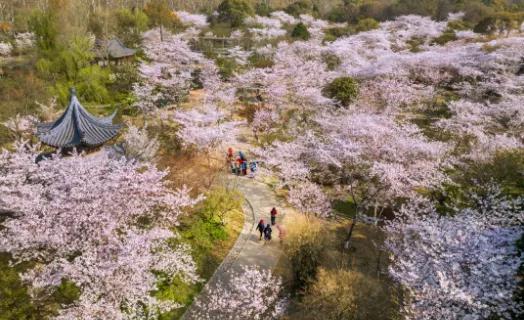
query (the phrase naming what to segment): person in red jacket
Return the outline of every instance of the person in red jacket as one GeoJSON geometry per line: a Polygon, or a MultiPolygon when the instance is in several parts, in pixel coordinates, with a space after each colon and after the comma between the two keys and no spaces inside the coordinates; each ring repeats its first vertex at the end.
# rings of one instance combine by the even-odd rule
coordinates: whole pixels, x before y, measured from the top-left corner
{"type": "Polygon", "coordinates": [[[270,213],[271,217],[271,225],[275,225],[276,223],[276,216],[278,213],[275,207],[273,207],[270,213]]]}
{"type": "Polygon", "coordinates": [[[229,147],[226,154],[226,162],[230,169],[233,174],[236,172],[235,162],[233,148],[229,147]]]}

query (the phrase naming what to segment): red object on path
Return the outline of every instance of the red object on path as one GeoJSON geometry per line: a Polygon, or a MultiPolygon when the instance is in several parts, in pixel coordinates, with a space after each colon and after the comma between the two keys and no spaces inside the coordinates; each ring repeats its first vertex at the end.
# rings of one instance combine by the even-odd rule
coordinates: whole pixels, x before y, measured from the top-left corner
{"type": "Polygon", "coordinates": [[[275,207],[273,207],[270,213],[271,217],[271,224],[274,225],[276,224],[276,219],[277,211],[275,207]]]}
{"type": "Polygon", "coordinates": [[[227,155],[228,153],[228,157],[233,158],[233,153],[234,153],[232,148],[230,146],[228,149],[227,155]]]}

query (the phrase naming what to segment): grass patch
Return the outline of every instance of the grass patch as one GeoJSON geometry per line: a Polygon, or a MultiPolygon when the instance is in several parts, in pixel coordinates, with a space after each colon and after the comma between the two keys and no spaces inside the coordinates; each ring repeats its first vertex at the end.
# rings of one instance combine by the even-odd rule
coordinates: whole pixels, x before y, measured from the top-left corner
{"type": "Polygon", "coordinates": [[[345,201],[341,200],[334,200],[332,204],[332,208],[338,213],[347,218],[350,218],[355,217],[357,211],[357,207],[354,202],[353,202],[349,200],[345,201]]]}
{"type": "MultiPolygon", "coordinates": [[[[400,319],[400,304],[402,293],[397,286],[389,277],[387,272],[388,264],[388,254],[381,248],[384,241],[384,234],[381,229],[375,226],[357,223],[353,232],[350,250],[343,250],[343,245],[351,219],[338,219],[336,220],[308,221],[307,224],[318,224],[312,229],[321,228],[317,234],[321,234],[322,251],[319,257],[317,271],[314,278],[303,295],[294,295],[286,319],[292,320],[305,319],[400,319]]],[[[293,287],[294,270],[290,260],[285,257],[279,263],[277,270],[283,277],[289,288],[293,287]]],[[[295,233],[291,230],[285,242],[292,242],[294,237],[307,237],[307,231],[295,233]]],[[[305,219],[301,216],[291,218],[284,223],[295,226],[300,225],[300,220],[305,219]]]]}

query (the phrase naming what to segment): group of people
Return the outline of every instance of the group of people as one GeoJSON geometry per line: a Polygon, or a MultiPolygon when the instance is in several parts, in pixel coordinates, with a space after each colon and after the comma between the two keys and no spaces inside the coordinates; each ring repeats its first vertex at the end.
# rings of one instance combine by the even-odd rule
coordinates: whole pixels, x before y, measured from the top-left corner
{"type": "MultiPolygon", "coordinates": [[[[242,151],[238,151],[236,158],[233,148],[229,147],[227,151],[226,158],[227,162],[229,165],[233,174],[240,175],[248,175],[248,166],[249,168],[249,177],[254,178],[258,166],[257,161],[248,161],[245,155],[242,151]]],[[[257,226],[257,230],[259,231],[260,235],[259,240],[262,240],[262,236],[266,242],[271,241],[273,231],[272,226],[274,226],[278,229],[279,233],[279,237],[282,242],[284,235],[284,231],[282,227],[276,224],[276,217],[278,213],[275,207],[273,207],[270,212],[270,219],[271,223],[265,223],[264,219],[260,220],[257,226]]]]}
{"type": "Polygon", "coordinates": [[[270,215],[271,223],[265,224],[264,220],[262,218],[259,222],[257,226],[257,230],[259,231],[260,235],[259,240],[262,240],[262,236],[266,242],[270,242],[272,238],[272,226],[276,226],[276,227],[279,231],[279,237],[281,241],[283,240],[284,232],[284,230],[278,225],[276,225],[276,217],[278,213],[275,207],[274,206],[270,212],[270,215]]]}
{"type": "Polygon", "coordinates": [[[248,161],[243,152],[238,150],[238,154],[235,158],[233,148],[229,147],[227,153],[227,162],[229,163],[230,167],[232,173],[238,175],[248,175],[248,165],[249,167],[249,177],[253,178],[257,170],[257,161],[248,161]]]}

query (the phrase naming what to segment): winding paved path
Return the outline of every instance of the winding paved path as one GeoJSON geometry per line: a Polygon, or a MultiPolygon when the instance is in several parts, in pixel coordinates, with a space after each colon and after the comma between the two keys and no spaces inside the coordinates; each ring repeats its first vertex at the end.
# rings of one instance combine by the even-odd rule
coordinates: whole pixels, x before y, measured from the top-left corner
{"type": "Polygon", "coordinates": [[[245,198],[245,202],[243,208],[245,219],[243,228],[236,242],[224,260],[207,283],[199,295],[195,299],[182,318],[185,320],[199,320],[195,315],[198,310],[196,301],[199,301],[203,306],[209,297],[209,288],[214,287],[219,280],[223,283],[227,285],[232,271],[238,271],[243,265],[256,265],[263,269],[274,269],[282,252],[280,246],[277,228],[273,228],[273,239],[271,243],[265,244],[264,241],[259,241],[259,234],[256,228],[258,221],[263,218],[267,224],[270,220],[269,213],[272,207],[276,206],[279,213],[277,217],[277,224],[282,221],[285,215],[292,213],[291,209],[285,207],[284,201],[279,200],[269,186],[254,179],[233,176],[229,181],[242,192],[245,198]]]}

